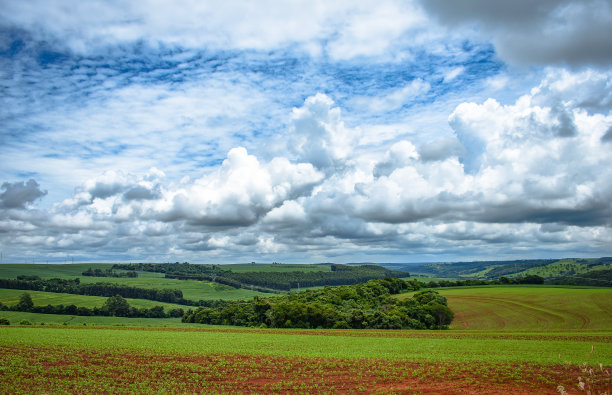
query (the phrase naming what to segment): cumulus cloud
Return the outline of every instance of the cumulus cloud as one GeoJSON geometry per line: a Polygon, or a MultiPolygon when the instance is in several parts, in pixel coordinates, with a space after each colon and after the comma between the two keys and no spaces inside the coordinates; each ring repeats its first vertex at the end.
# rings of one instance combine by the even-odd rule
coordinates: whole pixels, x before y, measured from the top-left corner
{"type": "Polygon", "coordinates": [[[4,182],[0,188],[0,197],[1,207],[8,208],[24,209],[28,204],[32,203],[36,200],[45,196],[47,192],[40,189],[40,185],[33,179],[30,179],[26,182],[16,182],[14,183],[4,182]]]}
{"type": "Polygon", "coordinates": [[[292,164],[286,158],[276,158],[266,164],[261,164],[256,157],[247,153],[246,149],[239,147],[231,150],[218,170],[201,178],[188,187],[165,191],[162,199],[148,207],[148,214],[165,221],[187,220],[189,223],[210,226],[246,226],[257,222],[259,218],[272,209],[281,205],[286,200],[294,199],[308,192],[322,179],[322,175],[309,163],[292,164]]]}
{"type": "Polygon", "coordinates": [[[612,43],[608,38],[612,33],[612,2],[608,0],[571,0],[509,1],[466,0],[449,2],[442,0],[420,0],[421,5],[431,14],[450,27],[465,25],[476,25],[485,39],[491,37],[500,55],[509,61],[519,64],[565,64],[573,66],[595,65],[607,67],[612,64],[612,43]]]}
{"type": "Polygon", "coordinates": [[[340,107],[326,94],[310,96],[290,113],[285,136],[287,143],[286,155],[265,159],[240,146],[230,149],[221,164],[200,167],[200,176],[175,182],[155,168],[142,175],[110,170],[83,183],[70,198],[46,210],[28,210],[28,205],[44,194],[35,181],[3,185],[2,208],[10,208],[0,220],[0,236],[5,244],[36,245],[44,251],[106,250],[112,253],[170,257],[178,254],[227,260],[259,254],[277,260],[301,253],[309,259],[353,256],[391,256],[410,250],[424,257],[451,250],[460,255],[481,256],[484,247],[488,252],[519,252],[535,248],[561,253],[591,245],[592,251],[604,251],[611,241],[612,211],[609,204],[612,194],[609,145],[612,114],[605,89],[610,85],[610,73],[549,70],[541,83],[511,103],[504,104],[494,99],[459,104],[448,117],[452,134],[416,145],[406,134],[392,141],[382,140],[377,150],[368,150],[377,138],[363,135],[378,130],[346,126],[340,107]],[[31,191],[17,199],[19,189],[31,191]]]}
{"type": "Polygon", "coordinates": [[[288,149],[296,155],[298,161],[311,163],[318,169],[325,169],[329,170],[343,165],[358,141],[360,131],[346,128],[341,118],[341,113],[339,107],[333,107],[334,103],[330,97],[320,93],[306,99],[304,106],[300,108],[294,108],[292,116],[292,124],[289,139],[288,149]]]}

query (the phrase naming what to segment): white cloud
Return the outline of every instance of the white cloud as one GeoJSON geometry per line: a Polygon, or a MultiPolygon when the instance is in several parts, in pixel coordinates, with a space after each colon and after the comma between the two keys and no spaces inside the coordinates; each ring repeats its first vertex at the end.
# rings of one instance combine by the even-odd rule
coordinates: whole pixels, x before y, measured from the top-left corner
{"type": "Polygon", "coordinates": [[[418,99],[429,91],[431,87],[429,83],[420,79],[415,79],[401,88],[395,88],[385,92],[381,92],[375,97],[362,96],[352,99],[356,108],[361,108],[373,113],[381,115],[384,113],[400,109],[403,105],[411,105],[418,99]]]}
{"type": "Polygon", "coordinates": [[[303,107],[299,108],[294,108],[288,146],[288,150],[296,154],[298,161],[311,163],[318,169],[331,169],[343,165],[351,153],[359,139],[359,130],[346,128],[340,116],[340,109],[335,107],[332,99],[325,95],[320,93],[312,97],[307,98],[303,107]]]}
{"type": "Polygon", "coordinates": [[[45,1],[28,2],[8,1],[0,12],[0,17],[5,23],[27,28],[37,40],[63,43],[76,53],[86,53],[108,46],[143,41],[153,45],[179,46],[193,48],[272,50],[295,44],[312,55],[322,54],[324,49],[337,59],[347,59],[359,56],[377,56],[388,53],[395,41],[412,29],[426,25],[422,12],[410,3],[389,0],[356,4],[349,1],[324,2],[316,1],[294,1],[290,2],[262,1],[256,4],[246,1],[223,2],[219,1],[196,2],[185,0],[171,3],[155,1],[127,2],[90,1],[85,3],[77,1],[64,2],[61,7],[45,1]]]}
{"type": "Polygon", "coordinates": [[[606,169],[611,155],[602,139],[612,123],[612,114],[604,110],[606,97],[599,94],[610,77],[585,78],[583,74],[561,73],[551,70],[541,84],[512,104],[503,105],[491,98],[483,103],[463,103],[449,117],[457,137],[435,140],[419,148],[406,139],[390,144],[384,152],[359,158],[358,132],[345,127],[339,110],[328,96],[318,95],[306,99],[303,107],[294,110],[289,131],[291,138],[309,145],[295,144],[294,159],[278,157],[264,163],[241,147],[231,149],[220,167],[207,167],[200,178],[163,185],[165,174],[155,168],[142,176],[110,171],[86,182],[75,191],[74,197],[46,211],[26,210],[6,210],[0,225],[13,233],[3,239],[25,246],[42,245],[49,250],[100,249],[147,254],[160,250],[165,254],[206,254],[211,257],[250,257],[254,251],[262,256],[291,257],[298,250],[310,257],[349,256],[355,248],[367,254],[386,254],[409,249],[426,255],[453,249],[464,255],[480,257],[483,248],[505,254],[520,254],[537,240],[545,251],[563,251],[592,244],[595,251],[603,251],[612,237],[609,231],[612,217],[608,202],[612,194],[612,173],[606,169]],[[560,102],[572,117],[576,132],[569,136],[557,133],[559,122],[552,108],[560,102]],[[478,166],[467,172],[462,156],[478,156],[478,166]],[[160,240],[151,247],[148,238],[160,240]],[[317,156],[309,147],[321,148],[317,156]]]}

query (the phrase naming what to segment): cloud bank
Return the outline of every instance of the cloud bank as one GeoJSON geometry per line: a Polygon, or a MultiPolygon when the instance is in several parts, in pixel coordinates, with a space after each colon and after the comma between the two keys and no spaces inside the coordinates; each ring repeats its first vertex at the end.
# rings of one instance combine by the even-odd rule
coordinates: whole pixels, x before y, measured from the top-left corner
{"type": "Polygon", "coordinates": [[[247,2],[161,3],[137,2],[68,2],[64,8],[53,3],[8,1],[0,11],[1,146],[4,158],[0,167],[0,244],[8,260],[129,260],[216,262],[253,261],[413,261],[609,255],[612,242],[612,156],[612,73],[610,65],[611,2],[601,0],[498,3],[477,0],[388,2],[270,2],[256,7],[247,2]]]}

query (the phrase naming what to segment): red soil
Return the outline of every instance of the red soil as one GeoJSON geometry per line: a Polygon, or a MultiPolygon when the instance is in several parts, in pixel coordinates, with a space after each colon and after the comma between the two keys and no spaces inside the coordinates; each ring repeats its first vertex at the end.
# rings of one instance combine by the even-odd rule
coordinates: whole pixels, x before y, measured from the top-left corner
{"type": "MultiPolygon", "coordinates": [[[[59,393],[173,392],[186,393],[295,393],[364,393],[487,394],[558,394],[557,386],[563,385],[568,393],[578,393],[578,376],[588,377],[579,367],[566,365],[540,366],[525,364],[492,364],[474,363],[466,364],[447,362],[432,363],[405,361],[318,359],[298,357],[291,358],[274,356],[225,354],[204,355],[157,355],[143,352],[76,350],[64,348],[0,347],[0,392],[59,393]]],[[[595,374],[588,383],[594,393],[612,392],[610,374],[595,374]]]]}

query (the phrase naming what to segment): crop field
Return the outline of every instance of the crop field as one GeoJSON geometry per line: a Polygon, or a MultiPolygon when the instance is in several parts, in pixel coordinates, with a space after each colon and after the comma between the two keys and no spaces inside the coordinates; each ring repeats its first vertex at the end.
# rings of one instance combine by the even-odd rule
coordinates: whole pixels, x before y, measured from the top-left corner
{"type": "Polygon", "coordinates": [[[437,289],[441,294],[447,297],[449,306],[456,314],[450,329],[511,330],[520,331],[539,330],[552,331],[575,330],[612,330],[612,289],[608,288],[547,287],[537,286],[513,286],[501,287],[476,287],[437,289]]]}
{"type": "MultiPolygon", "coordinates": [[[[612,290],[604,288],[537,286],[480,286],[436,289],[445,296],[456,317],[449,331],[257,329],[181,323],[180,317],[166,319],[79,316],[0,311],[0,317],[11,320],[11,326],[0,326],[0,388],[2,393],[269,393],[426,393],[547,394],[612,393],[612,290]],[[27,320],[34,325],[18,325],[21,320],[27,320]]],[[[72,273],[61,267],[62,274],[48,268],[45,277],[81,278],[83,282],[107,281],[146,288],[180,288],[188,299],[203,299],[204,289],[224,286],[201,281],[165,279],[158,273],[140,273],[138,278],[79,277],[87,265],[72,273]]],[[[36,305],[73,304],[86,307],[101,306],[107,298],[101,297],[28,291],[36,305]]],[[[23,290],[0,290],[0,301],[8,305],[16,303],[23,290]]],[[[128,298],[130,305],[141,307],[177,305],[128,298]]],[[[229,295],[231,291],[219,288],[207,291],[209,295],[229,295]]],[[[244,270],[258,265],[246,264],[244,270]]]]}
{"type": "Polygon", "coordinates": [[[555,393],[561,384],[570,393],[576,393],[580,382],[593,391],[611,391],[612,330],[580,335],[572,334],[513,333],[454,331],[436,332],[340,330],[299,330],[197,329],[92,328],[80,327],[0,327],[0,383],[5,392],[86,392],[206,392],[210,393],[265,392],[408,392],[555,393]]]}

